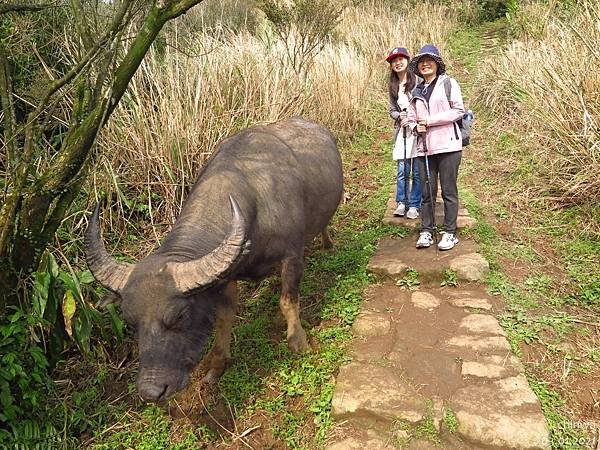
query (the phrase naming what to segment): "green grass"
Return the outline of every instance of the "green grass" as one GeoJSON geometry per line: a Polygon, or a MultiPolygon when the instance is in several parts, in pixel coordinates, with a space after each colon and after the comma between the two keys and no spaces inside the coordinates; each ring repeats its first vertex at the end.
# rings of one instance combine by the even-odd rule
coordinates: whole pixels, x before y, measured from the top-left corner
{"type": "Polygon", "coordinates": [[[440,437],[438,431],[434,422],[434,417],[433,405],[430,399],[427,403],[427,413],[423,421],[415,427],[414,436],[418,438],[424,438],[436,444],[440,444],[441,442],[440,437]]]}
{"type": "Polygon", "coordinates": [[[441,286],[456,287],[458,287],[458,277],[456,271],[455,271],[451,269],[446,269],[443,273],[443,279],[440,283],[441,286]]]}
{"type": "Polygon", "coordinates": [[[559,394],[549,389],[546,383],[531,376],[528,376],[529,385],[540,400],[543,412],[550,430],[551,447],[554,449],[561,449],[570,450],[590,448],[591,440],[587,435],[585,429],[575,427],[572,421],[569,420],[557,411],[564,406],[564,400],[562,400],[559,394]]]}
{"type": "MultiPolygon", "coordinates": [[[[539,349],[547,356],[542,360],[534,359],[525,367],[530,383],[539,399],[551,432],[552,448],[558,449],[585,448],[587,430],[572,428],[573,420],[565,415],[572,412],[559,393],[549,387],[552,379],[555,386],[560,386],[555,374],[563,372],[563,364],[573,373],[585,374],[598,369],[598,350],[590,336],[594,333],[577,322],[580,314],[584,313],[583,318],[595,323],[600,303],[600,282],[597,275],[600,264],[600,236],[585,230],[596,229],[600,212],[599,207],[574,207],[561,209],[546,198],[518,200],[536,181],[540,169],[527,153],[523,153],[520,139],[509,131],[498,132],[492,113],[480,105],[473,105],[478,117],[476,132],[484,133],[487,137],[480,149],[466,148],[459,187],[461,200],[479,223],[466,233],[477,241],[491,268],[487,283],[489,292],[505,299],[506,309],[500,316],[500,322],[506,331],[513,352],[521,357],[522,347],[531,346],[539,349]],[[500,158],[513,168],[506,178],[501,178],[492,170],[500,158]],[[492,223],[510,221],[509,233],[500,234],[492,223]],[[578,343],[587,342],[587,351],[570,344],[576,334],[578,343]],[[467,158],[470,151],[478,151],[477,157],[467,158]],[[526,214],[525,221],[512,214],[526,214]],[[487,204],[482,203],[487,198],[494,199],[487,204]],[[547,267],[553,267],[551,274],[547,267]]],[[[477,44],[476,34],[486,26],[457,33],[450,46],[472,76],[477,73],[476,58],[470,49],[477,44]]]]}
{"type": "Polygon", "coordinates": [[[458,421],[454,412],[451,408],[447,407],[446,410],[443,420],[445,426],[448,430],[451,433],[455,433],[457,431],[458,427],[458,421]]]}
{"type": "Polygon", "coordinates": [[[411,290],[417,288],[420,284],[419,274],[418,270],[410,267],[406,269],[406,275],[401,279],[397,280],[396,285],[400,286],[404,286],[411,290]]]}
{"type": "MultiPolygon", "coordinates": [[[[470,74],[474,75],[477,68],[477,64],[479,57],[481,42],[480,34],[477,28],[459,28],[450,36],[449,43],[449,50],[450,60],[455,61],[460,61],[461,66],[470,74]]],[[[470,91],[471,85],[471,81],[475,78],[472,76],[465,79],[461,84],[463,91],[463,95],[467,98],[470,91]]]]}

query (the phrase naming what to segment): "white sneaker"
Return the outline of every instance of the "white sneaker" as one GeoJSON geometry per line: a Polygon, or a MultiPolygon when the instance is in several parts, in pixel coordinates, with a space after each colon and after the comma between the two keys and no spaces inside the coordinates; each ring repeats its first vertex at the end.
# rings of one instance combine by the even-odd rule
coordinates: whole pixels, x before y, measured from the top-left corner
{"type": "Polygon", "coordinates": [[[407,214],[406,212],[406,217],[409,219],[415,219],[419,217],[419,213],[416,207],[410,207],[408,210],[407,214]]]}
{"type": "Polygon", "coordinates": [[[416,244],[416,248],[425,248],[430,247],[430,246],[433,242],[433,238],[431,233],[427,231],[422,231],[424,232],[420,232],[419,238],[416,244]]]}
{"type": "Polygon", "coordinates": [[[441,250],[449,250],[453,248],[458,242],[458,240],[454,234],[445,232],[443,233],[442,234],[442,238],[440,242],[438,244],[438,249],[441,250]]]}
{"type": "Polygon", "coordinates": [[[404,216],[405,214],[405,205],[402,203],[398,203],[398,205],[396,209],[393,214],[395,216],[404,216]]]}

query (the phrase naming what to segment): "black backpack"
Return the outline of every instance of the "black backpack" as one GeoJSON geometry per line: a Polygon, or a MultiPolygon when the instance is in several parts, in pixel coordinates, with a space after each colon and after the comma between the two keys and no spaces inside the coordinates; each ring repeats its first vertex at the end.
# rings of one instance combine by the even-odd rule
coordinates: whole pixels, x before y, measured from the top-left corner
{"type": "MultiPolygon", "coordinates": [[[[472,117],[467,117],[468,115],[467,113],[463,115],[463,118],[456,122],[461,133],[462,139],[462,143],[463,147],[468,146],[470,142],[470,130],[472,121],[472,117]]],[[[449,104],[450,104],[451,94],[451,78],[449,77],[444,80],[444,87],[446,96],[449,104]]]]}

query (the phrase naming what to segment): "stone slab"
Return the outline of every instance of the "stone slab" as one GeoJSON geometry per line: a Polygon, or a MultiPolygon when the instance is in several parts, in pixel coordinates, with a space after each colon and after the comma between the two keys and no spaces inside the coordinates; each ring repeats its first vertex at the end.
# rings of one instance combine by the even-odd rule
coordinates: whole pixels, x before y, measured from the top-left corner
{"type": "Polygon", "coordinates": [[[469,376],[486,379],[495,379],[511,377],[523,373],[524,368],[520,360],[511,354],[505,356],[497,355],[490,355],[484,356],[472,361],[463,361],[461,371],[462,376],[469,376]]]}
{"type": "Polygon", "coordinates": [[[462,319],[458,327],[464,330],[462,331],[474,334],[488,334],[493,335],[506,336],[506,334],[495,317],[485,314],[470,314],[462,319]]]}
{"type": "MultiPolygon", "coordinates": [[[[396,217],[393,214],[397,206],[395,199],[395,191],[393,191],[388,201],[385,213],[383,219],[384,224],[400,226],[415,229],[420,229],[421,225],[421,218],[413,219],[408,219],[405,217],[396,217]]],[[[475,226],[477,222],[475,218],[470,217],[467,209],[463,207],[459,207],[457,222],[457,228],[460,229],[467,228],[475,226]]],[[[444,223],[444,217],[443,204],[439,198],[436,207],[436,224],[440,225],[444,223]]]]}
{"type": "Polygon", "coordinates": [[[449,262],[449,267],[456,272],[458,278],[469,281],[483,281],[490,271],[489,264],[481,254],[473,252],[475,253],[471,253],[458,255],[449,262]]]}
{"type": "Polygon", "coordinates": [[[332,401],[332,414],[335,419],[363,418],[387,421],[402,420],[413,424],[421,421],[428,411],[424,400],[408,382],[400,377],[397,369],[379,366],[374,364],[353,362],[341,368],[337,379],[332,401]]]}
{"type": "Polygon", "coordinates": [[[545,450],[550,448],[549,431],[540,407],[539,401],[528,385],[526,378],[522,375],[503,379],[491,383],[470,385],[457,391],[451,401],[452,407],[458,420],[458,433],[464,439],[474,443],[500,449],[545,450]]]}
{"type": "Polygon", "coordinates": [[[327,446],[325,450],[363,450],[367,449],[378,450],[388,450],[392,447],[386,442],[376,438],[372,437],[364,439],[360,439],[351,437],[344,440],[327,446]]]}
{"type": "Polygon", "coordinates": [[[384,238],[379,241],[377,250],[370,260],[367,269],[373,273],[397,279],[403,278],[408,267],[416,269],[423,278],[443,279],[443,272],[450,268],[451,262],[462,255],[473,254],[477,251],[476,245],[472,240],[462,239],[457,246],[450,251],[442,252],[436,252],[433,246],[426,249],[416,249],[415,245],[417,237],[413,236],[404,239],[384,238]]]}
{"type": "Polygon", "coordinates": [[[361,312],[356,318],[352,328],[355,335],[363,337],[378,336],[389,333],[391,329],[391,323],[388,317],[382,313],[370,312],[361,312]]]}
{"type": "Polygon", "coordinates": [[[488,311],[492,310],[492,306],[491,302],[486,299],[480,298],[458,298],[456,299],[450,299],[449,303],[457,307],[478,309],[488,311]]]}
{"type": "Polygon", "coordinates": [[[468,349],[480,352],[497,352],[510,351],[510,346],[506,338],[499,336],[486,336],[484,337],[480,336],[464,335],[465,334],[451,337],[445,343],[447,346],[468,349]]]}
{"type": "Polygon", "coordinates": [[[422,309],[431,310],[438,307],[441,303],[440,299],[435,296],[431,294],[426,292],[417,291],[412,293],[411,300],[412,304],[416,307],[422,309]]]}

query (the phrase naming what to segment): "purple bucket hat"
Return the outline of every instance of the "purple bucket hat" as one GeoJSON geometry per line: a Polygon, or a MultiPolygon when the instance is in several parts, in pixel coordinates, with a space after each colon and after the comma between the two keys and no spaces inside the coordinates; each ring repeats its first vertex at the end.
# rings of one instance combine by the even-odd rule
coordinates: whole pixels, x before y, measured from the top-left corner
{"type": "Polygon", "coordinates": [[[419,76],[422,76],[418,68],[418,64],[421,59],[426,56],[431,58],[437,62],[438,68],[438,75],[445,73],[446,70],[445,65],[439,53],[439,50],[433,44],[428,44],[423,46],[410,62],[409,65],[409,70],[419,76]]]}

